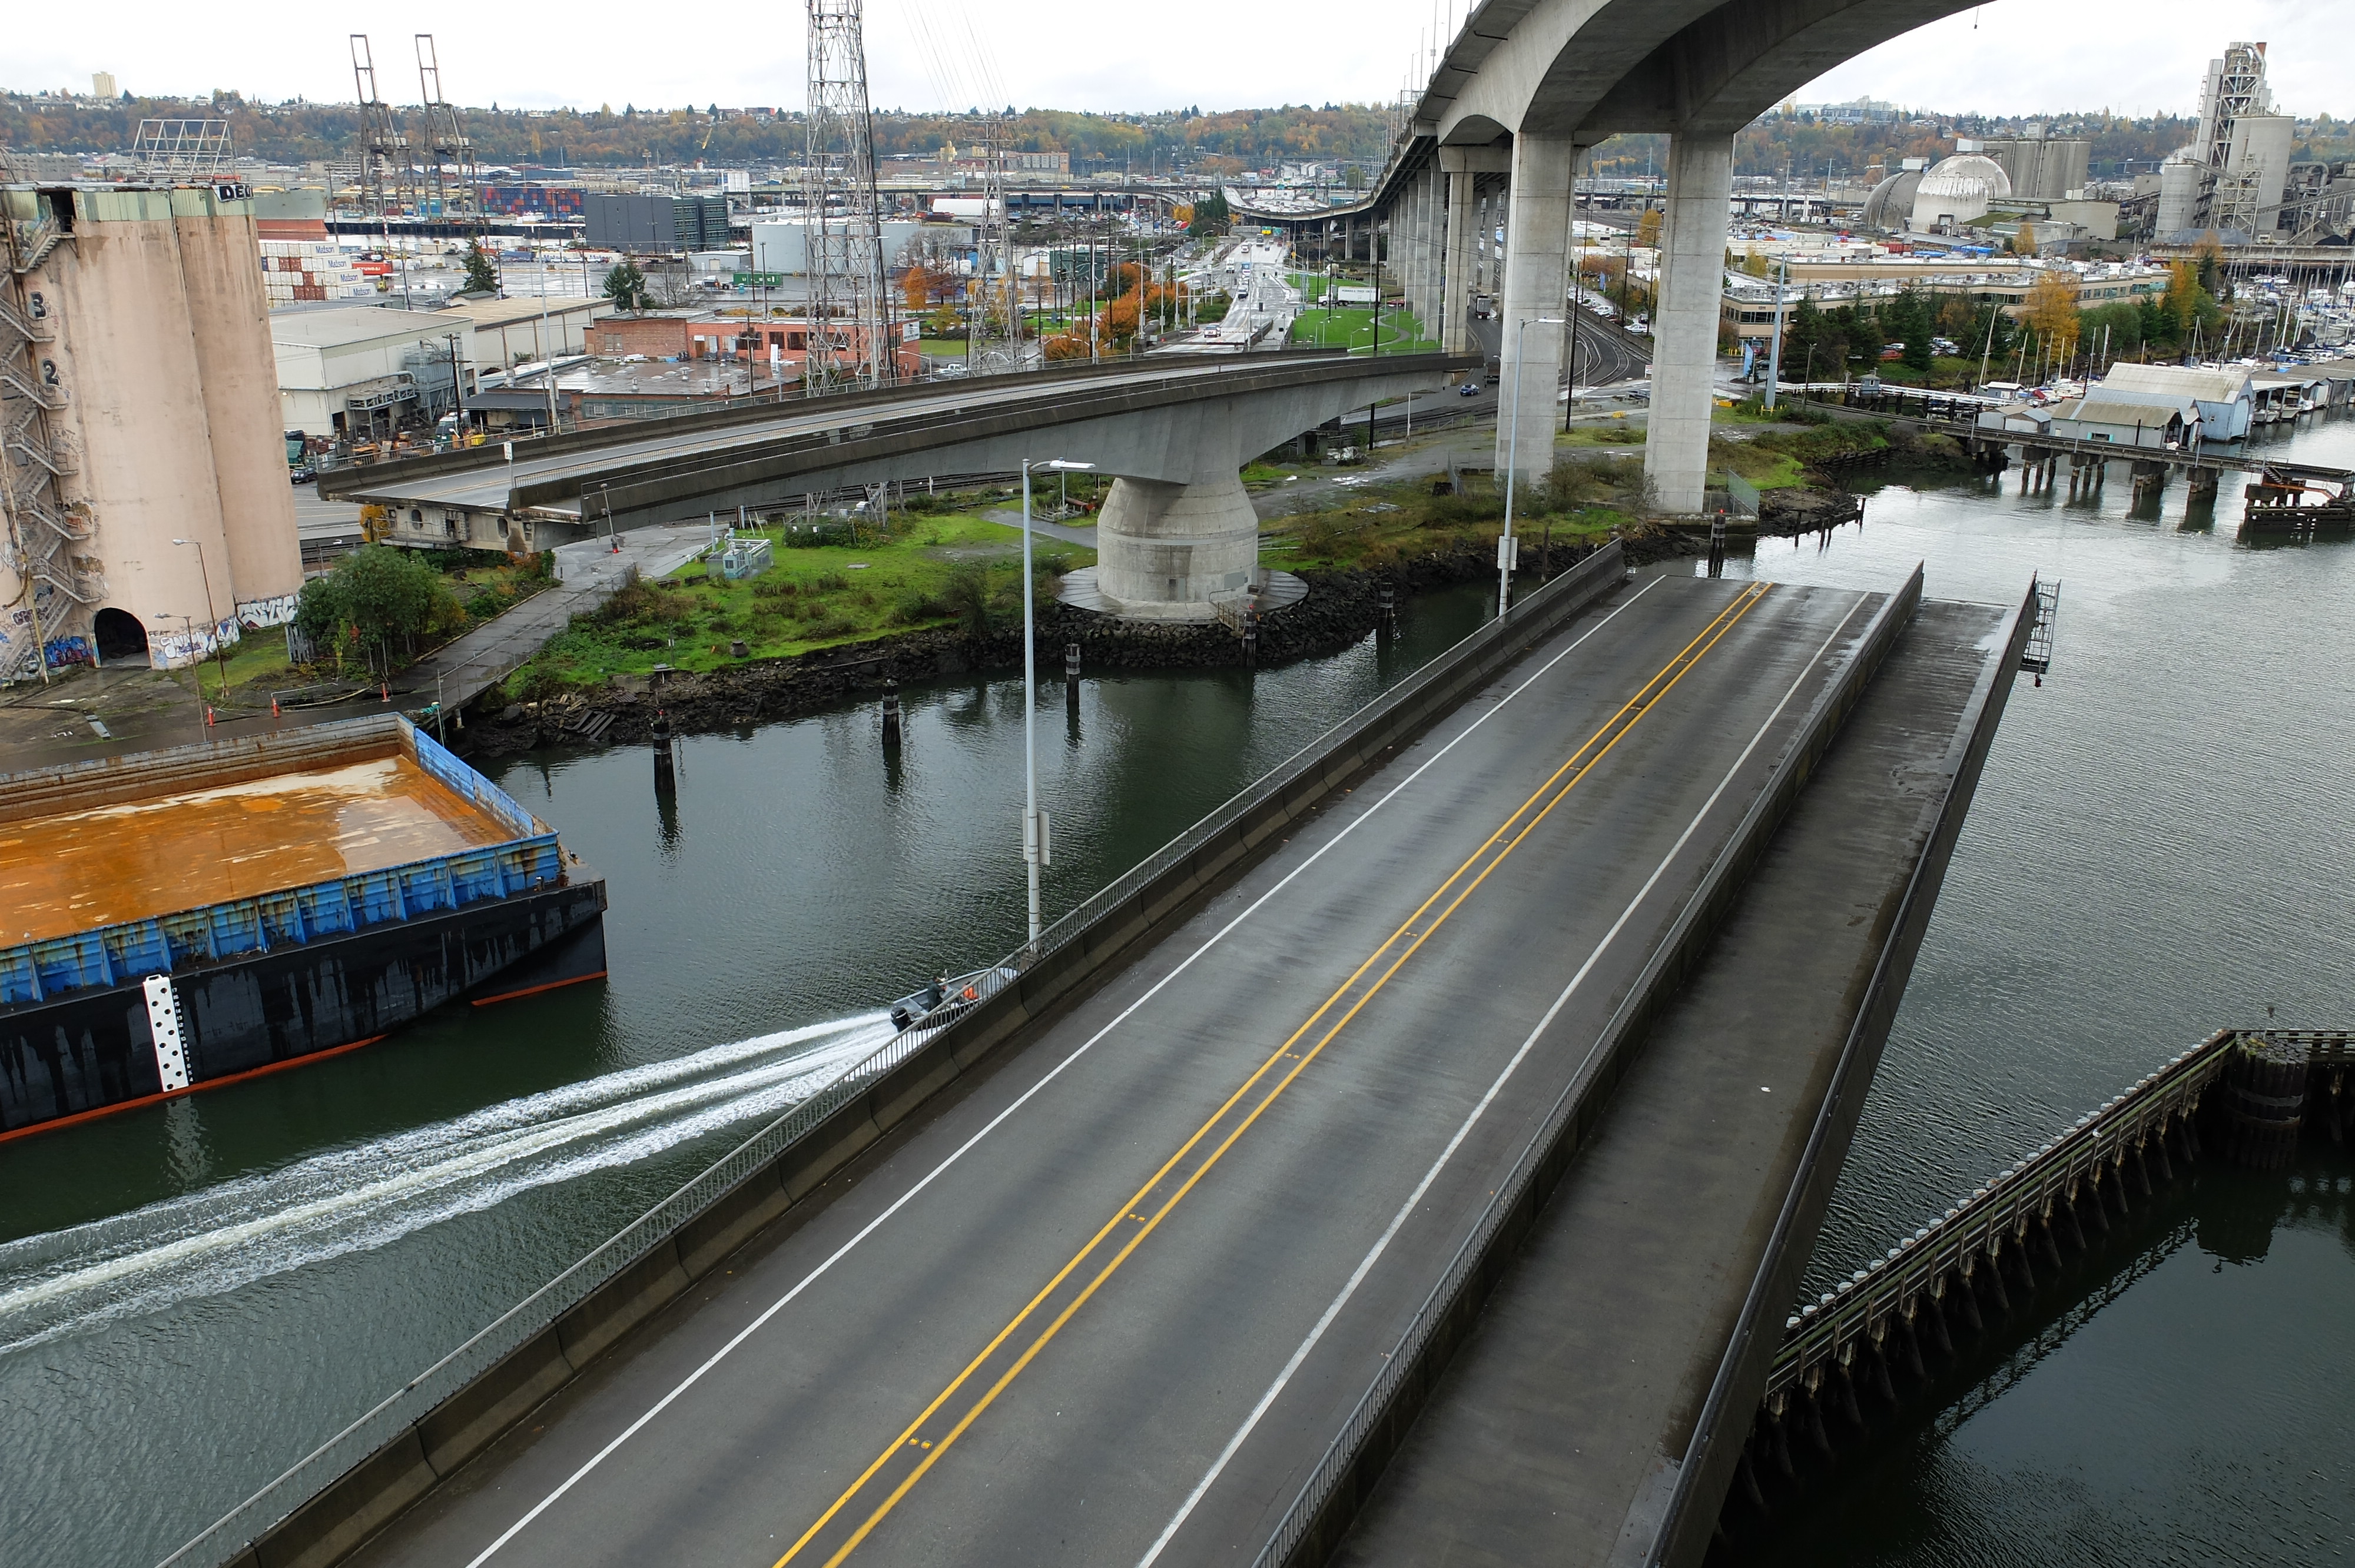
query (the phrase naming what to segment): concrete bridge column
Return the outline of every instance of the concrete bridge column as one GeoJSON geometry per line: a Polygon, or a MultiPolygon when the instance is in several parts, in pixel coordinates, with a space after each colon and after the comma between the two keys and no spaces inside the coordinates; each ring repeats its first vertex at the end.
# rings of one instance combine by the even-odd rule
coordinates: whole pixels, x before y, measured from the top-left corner
{"type": "Polygon", "coordinates": [[[1447,250],[1451,242],[1446,220],[1450,215],[1447,175],[1435,164],[1427,176],[1425,200],[1427,241],[1423,285],[1424,302],[1422,313],[1424,337],[1443,342],[1449,313],[1447,302],[1447,250]]]}
{"type": "Polygon", "coordinates": [[[1401,187],[1391,220],[1395,265],[1395,287],[1407,311],[1414,309],[1415,278],[1421,260],[1419,195],[1419,176],[1408,180],[1401,187]]]}
{"type": "Polygon", "coordinates": [[[1428,296],[1432,253],[1431,212],[1430,197],[1433,171],[1427,168],[1416,176],[1409,189],[1407,201],[1410,225],[1410,264],[1404,275],[1404,293],[1409,312],[1427,328],[1429,321],[1428,296]]]}
{"type": "Polygon", "coordinates": [[[1476,227],[1472,249],[1472,267],[1469,278],[1470,287],[1476,291],[1486,291],[1491,287],[1487,276],[1489,269],[1488,246],[1494,225],[1491,210],[1493,193],[1481,192],[1476,195],[1474,207],[1476,227]]]}
{"type": "Polygon", "coordinates": [[[1524,483],[1541,481],[1550,473],[1553,460],[1554,403],[1560,382],[1565,332],[1561,326],[1520,326],[1525,320],[1562,317],[1565,313],[1572,180],[1579,150],[1570,139],[1523,132],[1513,142],[1500,322],[1502,338],[1497,464],[1499,472],[1517,471],[1524,483]],[[1518,438],[1513,413],[1518,402],[1518,438]]]}
{"type": "Polygon", "coordinates": [[[1486,244],[1487,200],[1477,190],[1483,174],[1502,174],[1509,169],[1509,154],[1501,146],[1442,147],[1439,159],[1447,182],[1445,243],[1440,302],[1444,334],[1441,344],[1447,353],[1468,352],[1474,341],[1469,330],[1471,295],[1481,287],[1480,264],[1486,244]]]}
{"type": "Polygon", "coordinates": [[[1507,181],[1497,192],[1491,207],[1487,242],[1490,251],[1486,281],[1488,291],[1498,298],[1501,312],[1505,283],[1507,255],[1509,245],[1510,205],[1509,168],[1507,181]],[[1501,238],[1496,234],[1500,228],[1505,232],[1501,238]]]}
{"type": "Polygon", "coordinates": [[[1445,261],[1443,272],[1443,347],[1449,353],[1465,353],[1471,341],[1468,326],[1470,297],[1476,285],[1475,242],[1476,238],[1475,185],[1478,175],[1467,169],[1449,172],[1445,261]]]}
{"type": "Polygon", "coordinates": [[[1238,472],[1188,484],[1123,477],[1115,479],[1099,517],[1096,586],[1114,613],[1132,619],[1196,620],[1211,619],[1210,597],[1242,591],[1257,566],[1258,518],[1238,472]]]}
{"type": "Polygon", "coordinates": [[[1707,483],[1709,434],[1721,298],[1733,145],[1732,137],[1678,134],[1671,137],[1662,238],[1660,297],[1653,315],[1654,356],[1646,467],[1662,509],[1672,515],[1701,513],[1707,483]]]}

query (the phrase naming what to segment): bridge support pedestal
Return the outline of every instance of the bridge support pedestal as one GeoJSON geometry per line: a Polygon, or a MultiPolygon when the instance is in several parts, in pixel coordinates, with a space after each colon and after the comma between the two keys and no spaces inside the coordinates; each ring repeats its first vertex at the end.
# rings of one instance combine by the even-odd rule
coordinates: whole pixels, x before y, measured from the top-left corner
{"type": "Polygon", "coordinates": [[[1653,321],[1655,352],[1645,467],[1661,509],[1669,514],[1696,514],[1703,511],[1731,186],[1733,139],[1680,133],[1670,138],[1659,295],[1653,321]]]}
{"type": "Polygon", "coordinates": [[[1442,345],[1448,354],[1471,353],[1474,342],[1469,326],[1472,295],[1480,288],[1480,261],[1489,227],[1483,222],[1487,204],[1478,197],[1477,184],[1482,174],[1509,174],[1509,155],[1502,146],[1441,147],[1437,154],[1447,182],[1445,238],[1440,295],[1442,345]]]}
{"type": "Polygon", "coordinates": [[[1506,471],[1517,471],[1524,484],[1547,479],[1553,466],[1554,409],[1568,329],[1559,326],[1520,327],[1524,320],[1563,317],[1568,286],[1568,254],[1572,179],[1578,149],[1571,140],[1524,132],[1514,138],[1500,320],[1501,342],[1497,466],[1500,483],[1506,471]],[[1518,405],[1518,437],[1514,409],[1518,405]]]}
{"type": "Polygon", "coordinates": [[[1240,592],[1250,583],[1257,563],[1258,518],[1238,473],[1190,484],[1127,478],[1115,479],[1099,519],[1096,587],[1109,612],[1129,619],[1209,622],[1217,617],[1210,596],[1240,592]]]}
{"type": "Polygon", "coordinates": [[[1468,328],[1470,303],[1475,270],[1475,186],[1477,176],[1470,171],[1451,168],[1447,175],[1448,188],[1442,298],[1442,344],[1446,353],[1467,353],[1472,340],[1468,328]]]}

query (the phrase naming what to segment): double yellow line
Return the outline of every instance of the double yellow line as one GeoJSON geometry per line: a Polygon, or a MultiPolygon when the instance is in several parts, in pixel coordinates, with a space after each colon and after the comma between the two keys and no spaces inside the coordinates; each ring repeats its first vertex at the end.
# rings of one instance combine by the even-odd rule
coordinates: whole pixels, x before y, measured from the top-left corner
{"type": "Polygon", "coordinates": [[[1574,752],[1277,1048],[1207,1118],[776,1561],[782,1568],[826,1539],[839,1537],[825,1564],[836,1568],[863,1542],[1270,1107],[1505,859],[1767,592],[1770,583],[1751,585],[1660,669],[1574,752]],[[847,1510],[870,1485],[896,1477],[890,1489],[852,1529],[847,1510]],[[1124,1226],[1130,1233],[1090,1277],[1077,1281],[1082,1266],[1124,1226]],[[1252,1090],[1285,1062],[1292,1064],[1245,1112],[1236,1114],[1252,1090]],[[1051,1311],[1048,1322],[1017,1348],[1016,1334],[1036,1316],[1051,1311]],[[1208,1142],[1210,1147],[1163,1196],[1156,1197],[1193,1153],[1208,1142]],[[1305,1052],[1300,1044],[1337,1009],[1339,1014],[1305,1052]],[[975,1384],[980,1393],[959,1404],[959,1396],[975,1384]]]}

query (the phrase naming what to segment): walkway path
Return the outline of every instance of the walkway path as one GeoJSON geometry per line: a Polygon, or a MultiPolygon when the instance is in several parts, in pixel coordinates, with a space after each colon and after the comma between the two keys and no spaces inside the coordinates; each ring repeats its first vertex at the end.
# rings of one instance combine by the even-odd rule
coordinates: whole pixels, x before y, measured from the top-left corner
{"type": "Polygon", "coordinates": [[[575,615],[598,609],[622,587],[633,567],[644,577],[660,577],[696,557],[710,542],[711,529],[705,524],[672,524],[626,531],[618,536],[619,549],[594,538],[558,548],[559,583],[463,636],[404,672],[396,689],[421,702],[437,692],[446,708],[457,709],[528,660],[575,615]]]}

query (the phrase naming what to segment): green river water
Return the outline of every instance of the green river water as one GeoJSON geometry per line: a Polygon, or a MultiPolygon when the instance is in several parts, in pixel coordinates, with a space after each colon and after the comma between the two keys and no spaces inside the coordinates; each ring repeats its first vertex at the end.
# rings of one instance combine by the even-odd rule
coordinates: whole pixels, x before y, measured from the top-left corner
{"type": "MultiPolygon", "coordinates": [[[[1019,683],[996,677],[911,691],[901,758],[887,763],[871,706],[687,739],[674,808],[658,805],[645,753],[539,753],[494,771],[608,880],[610,981],[500,1008],[441,1015],[380,1046],[189,1099],[0,1146],[0,1562],[90,1566],[150,1563],[884,1034],[878,1009],[932,972],[985,963],[1019,940],[1019,683]]],[[[2157,519],[2130,516],[2124,482],[2089,504],[2017,493],[2017,483],[1881,491],[1861,533],[1764,546],[1730,569],[1785,580],[1888,587],[1923,559],[1932,596],[2017,603],[2032,569],[2063,579],[2056,667],[2041,691],[2021,683],[1999,733],[1809,1277],[1818,1289],[2157,1063],[2226,1022],[2345,1026],[2355,1012],[2354,683],[2343,673],[2355,600],[2355,547],[2252,548],[2234,536],[2238,483],[2228,479],[2214,524],[2185,519],[2179,485],[2157,519]]],[[[1945,1404],[1843,1478],[1751,1560],[1898,1563],[2318,1563],[2355,1546],[2355,1338],[2349,1160],[2317,1150],[2288,1180],[2210,1171],[2083,1268],[2083,1303],[1956,1372],[1945,1404]]],[[[1280,671],[1090,676],[1074,719],[1057,684],[1042,694],[1041,792],[1057,825],[1048,913],[1067,907],[1485,618],[1491,591],[1474,586],[1415,602],[1397,635],[1280,671]]],[[[2285,442],[2308,460],[2355,465],[2355,424],[2331,422],[2285,442]]]]}

